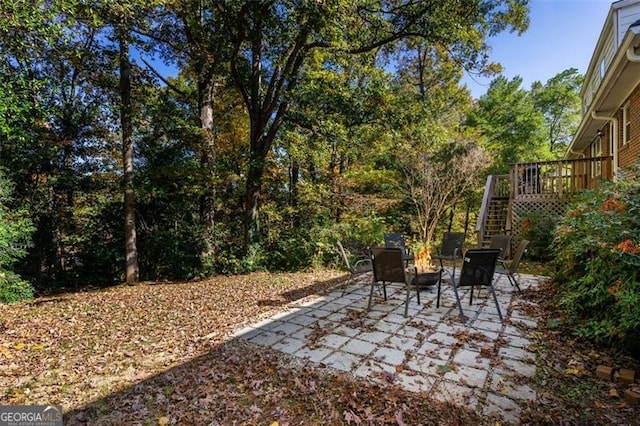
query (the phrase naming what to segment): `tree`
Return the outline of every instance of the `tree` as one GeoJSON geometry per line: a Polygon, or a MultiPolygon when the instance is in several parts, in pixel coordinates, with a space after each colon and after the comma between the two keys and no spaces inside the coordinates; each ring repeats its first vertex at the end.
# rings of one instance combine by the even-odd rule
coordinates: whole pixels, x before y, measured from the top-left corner
{"type": "Polygon", "coordinates": [[[4,172],[0,167],[0,303],[13,302],[23,299],[32,298],[33,290],[30,284],[19,277],[13,270],[15,263],[26,255],[26,250],[32,244],[31,240],[32,224],[24,210],[15,210],[11,208],[13,187],[12,183],[7,179],[4,172]]]}
{"type": "Polygon", "coordinates": [[[125,279],[128,284],[138,283],[139,277],[138,256],[136,238],[135,203],[135,194],[133,184],[134,172],[133,168],[134,156],[131,99],[131,68],[129,47],[130,37],[125,18],[125,23],[117,28],[119,44],[120,79],[120,108],[123,154],[123,175],[124,197],[125,247],[125,279]]]}
{"type": "Polygon", "coordinates": [[[546,130],[546,137],[550,151],[559,156],[564,154],[580,122],[581,107],[579,94],[584,78],[575,68],[570,68],[559,73],[550,79],[543,85],[539,82],[534,82],[531,89],[535,107],[543,114],[546,130]]]}
{"type": "Polygon", "coordinates": [[[311,51],[322,48],[332,48],[355,54],[371,51],[406,38],[421,38],[447,46],[453,56],[470,68],[481,67],[486,64],[487,47],[484,43],[485,38],[508,28],[522,30],[527,26],[526,1],[495,2],[491,1],[477,1],[449,3],[429,2],[339,2],[329,3],[314,1],[240,1],[225,3],[219,7],[225,18],[225,27],[233,46],[230,62],[232,79],[243,97],[248,111],[251,131],[245,195],[245,248],[258,238],[258,210],[266,158],[290,108],[289,95],[298,83],[300,73],[311,51]]]}
{"type": "Polygon", "coordinates": [[[521,87],[522,79],[518,76],[509,81],[502,75],[492,81],[487,93],[478,100],[475,106],[469,113],[467,119],[467,125],[475,129],[484,137],[483,144],[495,159],[493,173],[507,173],[509,164],[525,161],[539,161],[552,158],[548,148],[544,143],[544,118],[541,112],[536,109],[531,93],[521,87]]]}
{"type": "Polygon", "coordinates": [[[435,147],[431,151],[410,150],[401,152],[401,160],[406,181],[406,187],[417,212],[417,219],[421,232],[423,241],[428,245],[433,242],[440,221],[450,207],[455,205],[462,197],[476,189],[481,177],[491,162],[486,152],[476,144],[468,140],[462,139],[456,139],[435,147]]]}
{"type": "Polygon", "coordinates": [[[78,211],[75,206],[79,198],[84,196],[82,174],[95,172],[94,167],[105,153],[100,151],[106,130],[111,123],[109,94],[104,88],[105,75],[112,69],[109,56],[100,44],[96,29],[90,23],[80,22],[71,16],[77,5],[76,1],[45,1],[2,3],[0,13],[7,16],[2,25],[0,75],[7,76],[8,99],[12,102],[8,129],[0,136],[5,137],[0,160],[16,185],[15,196],[19,203],[29,204],[30,215],[36,228],[34,239],[39,242],[30,251],[23,269],[29,271],[32,277],[50,281],[61,279],[73,268],[74,238],[78,211]]]}

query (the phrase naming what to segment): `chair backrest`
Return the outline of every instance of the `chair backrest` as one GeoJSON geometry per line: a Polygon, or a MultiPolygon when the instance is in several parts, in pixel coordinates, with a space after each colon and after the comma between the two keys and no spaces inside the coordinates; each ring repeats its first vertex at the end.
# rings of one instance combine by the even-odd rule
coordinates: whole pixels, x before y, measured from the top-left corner
{"type": "Polygon", "coordinates": [[[371,249],[371,256],[373,267],[374,281],[399,282],[406,283],[406,277],[402,252],[400,248],[382,248],[376,247],[371,249]]]}
{"type": "Polygon", "coordinates": [[[353,269],[350,264],[348,256],[341,242],[338,239],[336,243],[347,268],[350,272],[353,272],[353,269]]]}
{"type": "Polygon", "coordinates": [[[511,262],[508,268],[510,273],[513,274],[516,272],[523,255],[525,252],[527,247],[530,242],[529,240],[524,239],[520,241],[518,246],[511,262]]]}
{"type": "Polygon", "coordinates": [[[465,237],[465,233],[458,233],[446,232],[443,236],[442,246],[440,254],[446,256],[454,256],[461,257],[462,253],[462,248],[464,244],[465,237]]]}
{"type": "Polygon", "coordinates": [[[399,233],[385,233],[384,238],[385,248],[398,248],[405,249],[405,242],[403,234],[399,233]]]}
{"type": "Polygon", "coordinates": [[[492,283],[497,261],[501,251],[497,249],[469,249],[464,253],[462,267],[459,280],[456,284],[458,286],[490,286],[492,283]]]}
{"type": "Polygon", "coordinates": [[[499,234],[491,236],[490,249],[497,249],[501,250],[500,256],[503,258],[507,258],[509,255],[512,236],[509,235],[499,234]]]}

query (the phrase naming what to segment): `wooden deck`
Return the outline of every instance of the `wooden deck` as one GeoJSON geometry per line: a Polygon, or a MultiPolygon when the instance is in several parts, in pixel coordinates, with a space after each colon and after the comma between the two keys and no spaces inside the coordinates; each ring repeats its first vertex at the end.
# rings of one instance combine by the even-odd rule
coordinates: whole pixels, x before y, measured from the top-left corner
{"type": "Polygon", "coordinates": [[[509,180],[511,191],[510,197],[512,200],[527,199],[562,198],[576,194],[586,189],[596,188],[601,180],[610,180],[612,175],[611,164],[612,156],[602,157],[544,162],[512,164],[510,168],[509,180]]]}
{"type": "Polygon", "coordinates": [[[542,210],[549,214],[563,214],[570,198],[586,189],[596,188],[601,182],[612,178],[612,156],[593,158],[512,164],[508,175],[492,175],[487,178],[483,200],[476,228],[480,245],[487,244],[492,235],[505,233],[518,236],[520,219],[529,212],[542,210]]]}

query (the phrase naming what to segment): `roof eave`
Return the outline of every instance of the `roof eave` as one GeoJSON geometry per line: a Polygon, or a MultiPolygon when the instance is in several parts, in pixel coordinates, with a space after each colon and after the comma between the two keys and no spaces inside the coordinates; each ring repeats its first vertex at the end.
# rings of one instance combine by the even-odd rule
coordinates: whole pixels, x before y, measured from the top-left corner
{"type": "Polygon", "coordinates": [[[603,121],[592,119],[593,112],[599,115],[609,117],[613,116],[631,92],[640,82],[640,63],[634,63],[627,60],[626,52],[631,47],[638,48],[640,44],[640,26],[633,26],[627,32],[609,68],[579,126],[565,154],[566,159],[577,158],[591,142],[598,129],[602,126],[603,121]]]}

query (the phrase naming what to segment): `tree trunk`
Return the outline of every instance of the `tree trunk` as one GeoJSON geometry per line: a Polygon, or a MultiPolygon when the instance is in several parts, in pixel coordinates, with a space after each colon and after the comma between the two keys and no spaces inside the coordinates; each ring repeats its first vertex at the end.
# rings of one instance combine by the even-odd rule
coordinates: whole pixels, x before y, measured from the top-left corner
{"type": "Polygon", "coordinates": [[[200,159],[200,164],[203,181],[203,192],[200,198],[200,223],[206,239],[206,247],[204,255],[206,257],[211,255],[213,251],[213,232],[215,223],[215,143],[213,111],[214,109],[213,105],[215,96],[216,85],[213,79],[205,75],[200,75],[201,80],[198,85],[198,103],[200,123],[203,141],[200,159]]]}
{"type": "Polygon", "coordinates": [[[245,254],[250,245],[257,242],[260,230],[259,223],[259,200],[261,192],[266,156],[261,149],[251,151],[249,160],[246,184],[245,199],[244,241],[243,242],[245,254]]]}
{"type": "Polygon", "coordinates": [[[129,37],[128,30],[120,27],[120,59],[120,84],[121,106],[120,104],[123,149],[124,183],[124,205],[125,227],[125,252],[126,256],[125,275],[127,284],[133,284],[139,282],[139,274],[135,217],[135,195],[133,185],[134,172],[133,167],[134,152],[133,145],[133,133],[131,99],[131,66],[129,58],[129,37]]]}

